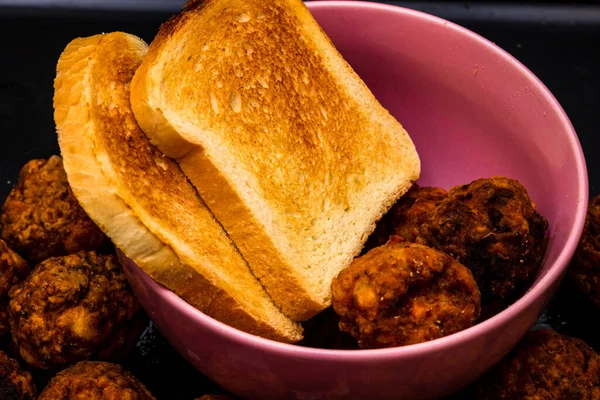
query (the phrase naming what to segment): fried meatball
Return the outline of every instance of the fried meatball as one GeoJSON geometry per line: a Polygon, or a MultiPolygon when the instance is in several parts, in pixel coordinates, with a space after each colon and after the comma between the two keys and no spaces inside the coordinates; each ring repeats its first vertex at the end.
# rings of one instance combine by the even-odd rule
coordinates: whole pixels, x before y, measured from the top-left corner
{"type": "Polygon", "coordinates": [[[0,337],[5,336],[10,330],[9,318],[8,313],[8,308],[9,300],[8,295],[4,297],[0,297],[0,337]]]}
{"type": "Polygon", "coordinates": [[[507,304],[515,299],[532,282],[541,264],[546,248],[545,233],[549,224],[537,211],[526,190],[518,181],[503,177],[497,177],[486,179],[479,179],[469,184],[452,188],[448,196],[437,205],[422,228],[421,235],[417,242],[437,249],[453,257],[471,270],[481,291],[483,303],[493,302],[507,304]]]}
{"type": "Polygon", "coordinates": [[[120,264],[114,255],[99,255],[94,252],[82,252],[71,255],[51,258],[37,265],[25,281],[14,286],[10,292],[9,317],[13,340],[24,360],[35,367],[46,369],[54,368],[87,358],[95,352],[107,346],[107,341],[128,321],[132,319],[140,307],[129,286],[120,264]]]}
{"type": "Polygon", "coordinates": [[[30,269],[26,261],[15,252],[8,247],[5,241],[0,240],[0,296],[6,296],[13,285],[25,279],[29,273],[30,269]]]}
{"type": "Polygon", "coordinates": [[[440,201],[447,197],[447,193],[444,189],[435,187],[421,187],[415,183],[411,188],[404,196],[403,195],[382,218],[378,223],[373,233],[369,238],[365,246],[366,250],[383,245],[387,242],[390,237],[394,235],[403,237],[410,242],[415,242],[419,236],[423,224],[440,201]]]}
{"type": "Polygon", "coordinates": [[[531,400],[562,399],[595,400],[600,399],[600,357],[592,349],[579,339],[564,336],[547,329],[543,329],[528,333],[515,349],[497,366],[493,369],[476,385],[477,399],[482,400],[531,400]]]}
{"type": "Polygon", "coordinates": [[[2,240],[0,240],[0,336],[5,335],[9,330],[7,307],[8,305],[8,292],[13,285],[25,279],[29,273],[30,269],[26,261],[8,247],[6,243],[2,240]]]}
{"type": "Polygon", "coordinates": [[[16,251],[27,260],[34,264],[51,257],[70,254],[83,250],[97,250],[108,244],[108,239],[86,214],[77,201],[68,183],[61,157],[53,156],[48,160],[33,160],[27,163],[20,172],[17,185],[10,193],[3,206],[3,213],[0,219],[2,226],[2,238],[16,251]]]}
{"type": "Polygon", "coordinates": [[[583,292],[600,308],[600,195],[590,200],[583,232],[581,239],[572,262],[568,271],[568,275],[577,286],[583,292]]]}
{"type": "Polygon", "coordinates": [[[332,282],[333,308],[340,316],[340,329],[350,333],[362,348],[378,348],[400,346],[423,342],[449,335],[472,326],[480,315],[480,293],[470,271],[451,257],[428,247],[412,243],[396,243],[393,237],[388,244],[371,250],[365,255],[355,259],[351,266],[341,272],[332,282]]]}
{"type": "Polygon", "coordinates": [[[141,382],[119,365],[105,362],[82,361],[58,373],[48,384],[39,396],[38,400],[66,400],[75,399],[98,400],[155,400],[153,396],[141,382]]]}
{"type": "Polygon", "coordinates": [[[34,400],[37,396],[37,391],[31,375],[27,372],[22,370],[21,369],[17,361],[7,356],[4,352],[0,351],[0,399],[7,400],[34,400]]]}

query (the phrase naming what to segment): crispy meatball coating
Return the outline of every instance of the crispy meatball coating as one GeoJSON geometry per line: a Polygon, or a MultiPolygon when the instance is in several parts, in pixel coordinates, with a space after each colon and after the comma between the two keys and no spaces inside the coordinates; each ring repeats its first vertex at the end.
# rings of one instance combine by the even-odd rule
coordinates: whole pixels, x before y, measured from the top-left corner
{"type": "Polygon", "coordinates": [[[4,352],[0,351],[0,399],[7,400],[34,400],[37,396],[37,391],[35,385],[29,372],[22,371],[17,361],[7,356],[4,352]]]}
{"type": "Polygon", "coordinates": [[[417,242],[430,246],[452,256],[471,270],[481,291],[483,303],[498,302],[505,304],[515,299],[534,279],[543,259],[546,247],[545,233],[548,226],[547,221],[537,211],[526,190],[518,181],[503,177],[496,177],[487,179],[479,179],[469,184],[452,188],[447,198],[440,202],[422,228],[421,237],[417,242]]]}
{"type": "Polygon", "coordinates": [[[0,296],[6,296],[12,286],[26,278],[30,271],[30,269],[26,261],[15,252],[8,247],[5,241],[0,240],[0,296]]]}
{"type": "Polygon", "coordinates": [[[8,247],[6,243],[0,239],[0,336],[5,335],[9,330],[8,315],[7,311],[8,303],[8,292],[13,285],[25,279],[29,273],[30,269],[26,261],[8,247]]]}
{"type": "Polygon", "coordinates": [[[105,342],[139,311],[139,305],[131,290],[121,267],[114,255],[99,255],[94,252],[81,252],[71,255],[51,258],[39,264],[31,273],[25,281],[13,287],[10,292],[9,316],[13,340],[24,360],[35,367],[46,369],[58,367],[66,364],[85,359],[108,344],[105,342]]]}
{"type": "Polygon", "coordinates": [[[58,373],[48,384],[39,396],[39,400],[68,400],[75,399],[98,400],[155,400],[153,396],[141,382],[119,365],[105,362],[82,361],[58,373]]]}
{"type": "Polygon", "coordinates": [[[394,235],[402,237],[410,242],[415,242],[420,235],[421,227],[440,201],[447,197],[447,193],[444,189],[435,187],[424,187],[414,184],[408,192],[397,201],[378,223],[373,233],[365,245],[365,249],[369,249],[383,245],[387,242],[390,237],[394,235]]]}
{"type": "Polygon", "coordinates": [[[600,195],[590,200],[587,214],[582,236],[574,257],[567,274],[574,281],[578,288],[582,291],[600,308],[600,195]]]}
{"type": "Polygon", "coordinates": [[[423,342],[449,335],[472,326],[480,315],[480,293],[470,271],[451,257],[436,250],[414,243],[396,243],[393,238],[386,245],[373,249],[365,255],[355,259],[351,266],[341,272],[332,282],[333,308],[340,316],[340,329],[350,333],[362,348],[379,348],[400,346],[423,342]]]}
{"type": "Polygon", "coordinates": [[[3,227],[2,237],[10,246],[27,260],[34,264],[51,257],[70,254],[83,250],[96,250],[108,244],[108,239],[86,214],[77,201],[68,183],[66,174],[60,156],[53,156],[46,160],[33,160],[27,163],[20,172],[17,185],[10,193],[3,206],[3,213],[0,220],[3,227]]]}
{"type": "Polygon", "coordinates": [[[564,336],[547,329],[543,329],[528,333],[515,349],[497,366],[488,373],[477,385],[477,400],[539,400],[562,399],[595,400],[600,399],[600,357],[592,349],[579,339],[564,336]]]}
{"type": "Polygon", "coordinates": [[[4,297],[0,297],[0,338],[9,333],[10,329],[8,310],[9,300],[8,295],[4,297]]]}

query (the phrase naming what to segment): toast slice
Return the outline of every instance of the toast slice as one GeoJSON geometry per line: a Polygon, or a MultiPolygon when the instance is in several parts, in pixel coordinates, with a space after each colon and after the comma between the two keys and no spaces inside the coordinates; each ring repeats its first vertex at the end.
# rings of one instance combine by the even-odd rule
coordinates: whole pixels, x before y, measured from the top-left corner
{"type": "Polygon", "coordinates": [[[401,125],[381,105],[339,53],[300,0],[208,0],[189,2],[182,11],[162,26],[132,83],[131,102],[136,119],[151,141],[168,156],[176,159],[215,216],[222,224],[268,292],[285,314],[296,320],[305,320],[331,304],[331,279],[359,253],[378,220],[420,175],[420,161],[413,142],[401,125]]]}
{"type": "Polygon", "coordinates": [[[129,104],[129,90],[131,79],[147,51],[147,44],[133,35],[117,32],[72,40],[60,56],[55,83],[54,114],[62,156],[70,185],[82,206],[90,216],[123,252],[158,282],[169,288],[193,306],[214,318],[246,332],[284,342],[296,342],[302,338],[300,325],[286,318],[274,304],[222,228],[204,204],[177,164],[153,147],[137,125],[129,104]]]}

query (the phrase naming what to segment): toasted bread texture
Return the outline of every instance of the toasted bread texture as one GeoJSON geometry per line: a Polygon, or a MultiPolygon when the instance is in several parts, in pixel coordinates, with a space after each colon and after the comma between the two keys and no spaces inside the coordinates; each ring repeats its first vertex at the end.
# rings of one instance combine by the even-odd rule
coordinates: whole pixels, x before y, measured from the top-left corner
{"type": "Polygon", "coordinates": [[[274,300],[294,320],[305,320],[331,304],[331,279],[359,253],[376,222],[420,175],[420,161],[413,142],[401,125],[382,106],[339,53],[300,0],[210,0],[189,2],[183,11],[162,26],[132,83],[131,102],[137,121],[153,143],[167,155],[176,159],[274,300]]]}
{"type": "Polygon", "coordinates": [[[295,342],[302,338],[300,326],[286,317],[274,304],[222,228],[204,204],[178,165],[152,146],[135,121],[129,102],[129,87],[134,74],[147,51],[147,46],[141,39],[129,34],[117,32],[72,40],[58,60],[54,99],[55,117],[61,151],[70,184],[81,205],[121,251],[157,281],[172,290],[193,306],[216,319],[246,332],[284,342],[295,342]]]}

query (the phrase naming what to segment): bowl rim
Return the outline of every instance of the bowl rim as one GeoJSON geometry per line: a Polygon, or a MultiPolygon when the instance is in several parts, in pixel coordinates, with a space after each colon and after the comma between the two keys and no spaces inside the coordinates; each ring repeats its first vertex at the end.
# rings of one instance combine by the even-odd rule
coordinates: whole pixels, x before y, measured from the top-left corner
{"type": "Polygon", "coordinates": [[[374,349],[340,350],[315,348],[283,343],[250,334],[216,320],[193,307],[168,289],[156,282],[130,260],[133,267],[146,276],[151,286],[155,286],[159,296],[212,331],[232,341],[267,352],[287,353],[296,357],[308,357],[347,362],[360,362],[411,357],[439,351],[446,348],[456,347],[484,334],[495,327],[503,325],[537,301],[556,281],[561,279],[577,246],[583,230],[588,203],[588,179],[585,158],[577,135],[566,113],[549,89],[526,67],[507,52],[487,39],[457,24],[423,12],[399,6],[362,1],[346,0],[332,0],[330,1],[310,1],[306,3],[309,9],[336,8],[374,9],[397,14],[405,18],[416,18],[428,23],[442,24],[460,34],[500,55],[508,63],[514,65],[541,93],[561,120],[562,128],[566,132],[569,145],[574,149],[576,161],[575,165],[579,190],[574,220],[566,242],[549,271],[515,302],[494,316],[467,329],[432,341],[392,348],[374,349]]]}

